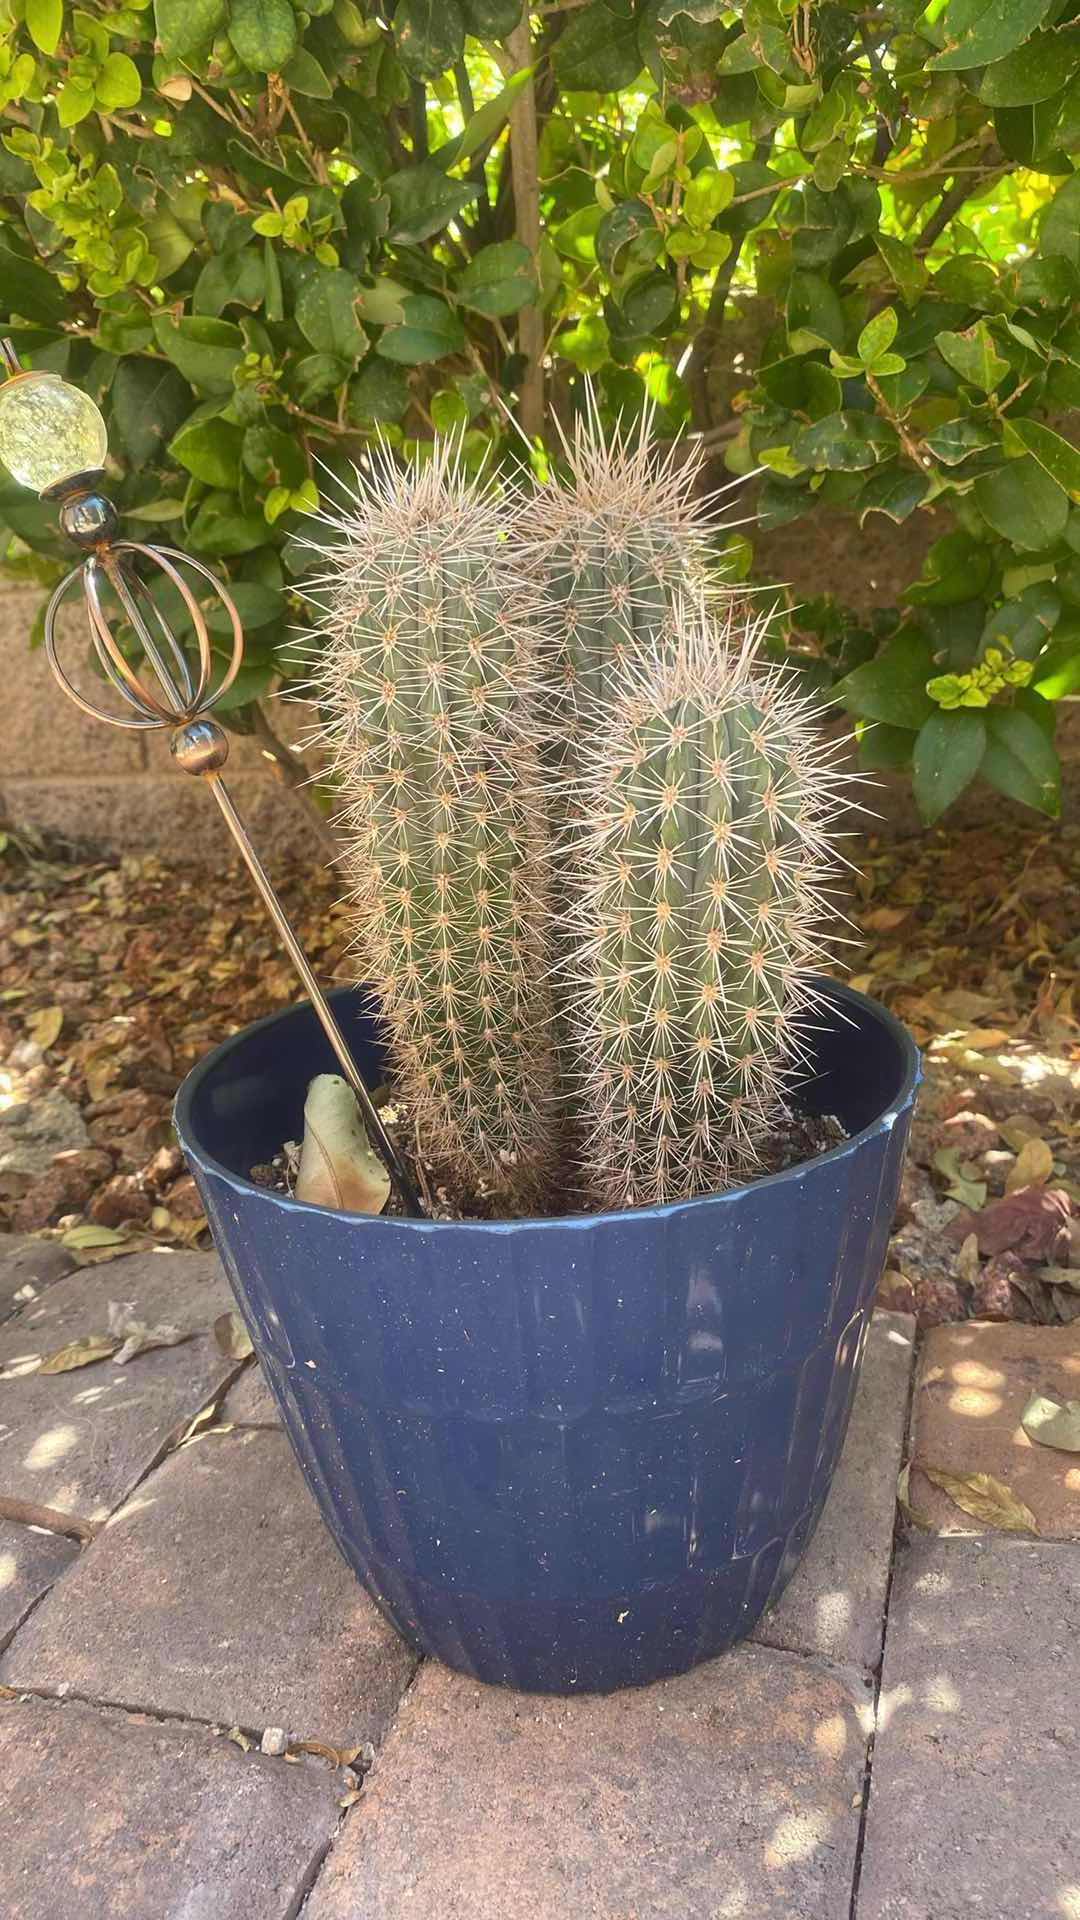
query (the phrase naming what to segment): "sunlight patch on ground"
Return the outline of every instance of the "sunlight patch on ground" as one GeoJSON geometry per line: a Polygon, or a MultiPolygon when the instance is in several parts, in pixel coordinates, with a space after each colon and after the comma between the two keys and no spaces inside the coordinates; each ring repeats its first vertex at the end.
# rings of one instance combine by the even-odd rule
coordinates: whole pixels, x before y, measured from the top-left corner
{"type": "Polygon", "coordinates": [[[779,1870],[808,1860],[827,1838],[832,1824],[830,1816],[820,1809],[786,1815],[779,1821],[764,1849],[764,1864],[770,1870],[779,1870]]]}
{"type": "Polygon", "coordinates": [[[960,1710],[961,1703],[960,1696],[952,1679],[948,1674],[940,1674],[931,1677],[927,1682],[924,1693],[925,1704],[934,1711],[945,1713],[954,1713],[960,1710]]]}
{"type": "Polygon", "coordinates": [[[844,1714],[838,1713],[823,1721],[815,1730],[813,1740],[816,1749],[827,1757],[835,1760],[841,1758],[847,1743],[847,1728],[844,1714]]]}
{"type": "Polygon", "coordinates": [[[41,1471],[53,1466],[66,1457],[79,1442],[79,1428],[68,1425],[50,1428],[36,1439],[23,1461],[24,1468],[29,1471],[41,1471]]]}

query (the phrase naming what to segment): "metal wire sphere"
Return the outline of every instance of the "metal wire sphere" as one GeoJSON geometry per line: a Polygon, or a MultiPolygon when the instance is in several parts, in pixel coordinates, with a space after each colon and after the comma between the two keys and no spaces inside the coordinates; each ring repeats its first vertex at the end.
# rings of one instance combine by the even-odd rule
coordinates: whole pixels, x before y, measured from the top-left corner
{"type": "Polygon", "coordinates": [[[209,711],[233,684],[243,660],[243,631],[238,611],[227,591],[209,566],[177,550],[124,541],[104,544],[72,570],[53,592],[45,617],[45,646],[50,665],[61,687],[84,712],[109,724],[131,729],[178,727],[209,711]],[[127,715],[107,711],[91,701],[75,686],[58,658],[56,624],[59,611],[76,581],[83,587],[94,651],[109,682],[131,710],[127,715]],[[229,617],[232,634],[231,656],[222,678],[213,685],[213,659],[207,620],[179,566],[189,568],[208,583],[229,617]],[[196,643],[198,662],[195,674],[185,649],[132,562],[139,559],[152,563],[180,593],[196,643]],[[101,598],[104,586],[110,586],[141,645],[150,673],[138,674],[126,658],[112,632],[101,598]],[[157,623],[156,636],[147,619],[150,614],[157,623]]]}

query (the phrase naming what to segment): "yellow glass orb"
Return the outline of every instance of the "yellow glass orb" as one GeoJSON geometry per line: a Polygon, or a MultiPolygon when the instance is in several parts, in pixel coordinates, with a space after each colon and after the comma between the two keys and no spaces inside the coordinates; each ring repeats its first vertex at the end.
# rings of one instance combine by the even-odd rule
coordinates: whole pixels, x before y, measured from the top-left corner
{"type": "Polygon", "coordinates": [[[107,432],[102,415],[90,397],[49,370],[18,375],[0,386],[0,461],[21,485],[40,492],[76,475],[103,467],[107,451],[107,432]]]}

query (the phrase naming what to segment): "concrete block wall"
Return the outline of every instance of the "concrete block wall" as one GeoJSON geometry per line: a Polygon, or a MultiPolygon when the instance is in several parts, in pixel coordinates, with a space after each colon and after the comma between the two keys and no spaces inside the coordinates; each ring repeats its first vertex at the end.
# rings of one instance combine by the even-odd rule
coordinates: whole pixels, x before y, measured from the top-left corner
{"type": "MultiPolygon", "coordinates": [[[[31,651],[27,639],[42,596],[38,588],[0,588],[0,818],[7,825],[58,834],[81,845],[121,852],[150,851],[192,861],[221,859],[230,842],[216,807],[198,781],[174,768],[165,737],[105,725],[84,715],[56,684],[42,649],[31,651]]],[[[278,782],[256,741],[233,735],[230,740],[229,785],[260,849],[317,856],[317,841],[303,805],[278,782]]],[[[83,618],[76,604],[62,619],[62,659],[74,678],[93,698],[109,698],[101,682],[85,669],[87,642],[83,618]]],[[[303,731],[303,715],[278,702],[276,721],[281,736],[290,741],[303,731]]]]}

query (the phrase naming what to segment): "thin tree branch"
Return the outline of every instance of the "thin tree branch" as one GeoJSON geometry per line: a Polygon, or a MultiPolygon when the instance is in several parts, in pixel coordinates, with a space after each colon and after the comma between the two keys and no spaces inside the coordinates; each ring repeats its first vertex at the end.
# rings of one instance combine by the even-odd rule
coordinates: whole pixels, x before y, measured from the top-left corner
{"type": "MultiPolygon", "coordinates": [[[[534,76],[522,85],[510,111],[510,145],[516,237],[531,255],[534,271],[539,278],[540,206],[537,109],[534,76]]],[[[531,441],[541,433],[544,415],[544,320],[538,297],[536,302],[520,309],[517,319],[517,347],[525,362],[525,372],[518,386],[518,413],[520,428],[531,441]]],[[[526,10],[521,21],[504,42],[512,73],[533,66],[533,51],[530,21],[526,10]]]]}

